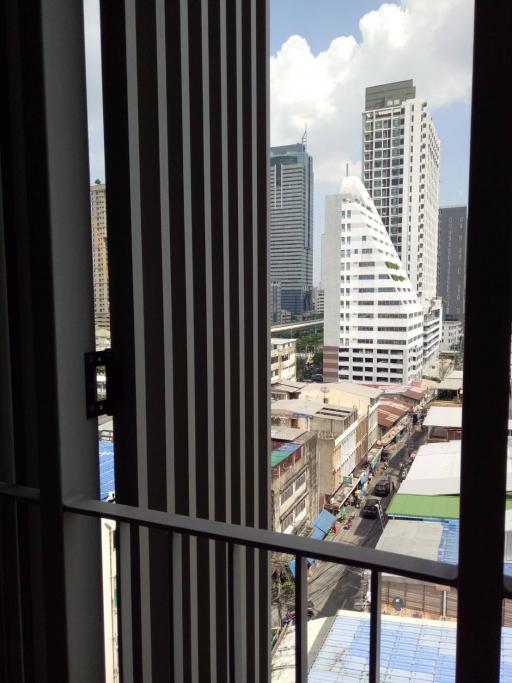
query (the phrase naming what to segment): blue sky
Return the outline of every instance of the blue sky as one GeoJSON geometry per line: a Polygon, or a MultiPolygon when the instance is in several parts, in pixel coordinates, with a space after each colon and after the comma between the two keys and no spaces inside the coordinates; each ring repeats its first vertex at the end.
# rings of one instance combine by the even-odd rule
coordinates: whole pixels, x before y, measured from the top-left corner
{"type": "MultiPolygon", "coordinates": [[[[377,8],[383,3],[370,0],[271,0],[270,5],[271,15],[270,30],[270,51],[274,56],[285,41],[293,34],[298,34],[306,39],[313,53],[317,54],[327,49],[331,41],[340,35],[352,35],[360,42],[359,20],[366,13],[377,8]]],[[[468,103],[455,103],[435,110],[435,124],[442,143],[442,155],[440,197],[440,204],[455,204],[467,202],[470,126],[470,107],[468,103]]],[[[361,94],[367,85],[377,84],[373,83],[361,83],[361,94]]],[[[409,76],[414,79],[414,72],[409,76]]],[[[418,91],[418,97],[423,94],[418,91]]]]}
{"type": "Polygon", "coordinates": [[[298,140],[304,121],[308,122],[309,151],[313,155],[316,176],[315,193],[314,281],[318,282],[320,271],[319,239],[323,229],[325,195],[336,192],[347,161],[354,173],[360,173],[361,117],[365,86],[410,78],[414,80],[418,97],[424,97],[429,103],[441,142],[440,205],[466,204],[468,186],[473,0],[445,0],[436,3],[431,0],[407,0],[386,3],[368,0],[270,0],[271,104],[271,144],[287,144],[298,140]],[[335,89],[329,86],[339,75],[335,89]]]}
{"type": "MultiPolygon", "coordinates": [[[[314,159],[315,175],[315,200],[314,281],[318,282],[320,271],[320,236],[323,231],[325,195],[336,192],[348,161],[352,173],[360,173],[361,123],[365,87],[395,80],[414,78],[418,97],[424,97],[429,103],[441,141],[440,205],[467,203],[473,0],[405,0],[384,4],[375,0],[270,0],[271,106],[271,144],[288,144],[299,140],[306,122],[308,126],[308,148],[314,159]]],[[[104,178],[98,0],[85,0],[85,26],[87,63],[91,178],[104,178]]]]}

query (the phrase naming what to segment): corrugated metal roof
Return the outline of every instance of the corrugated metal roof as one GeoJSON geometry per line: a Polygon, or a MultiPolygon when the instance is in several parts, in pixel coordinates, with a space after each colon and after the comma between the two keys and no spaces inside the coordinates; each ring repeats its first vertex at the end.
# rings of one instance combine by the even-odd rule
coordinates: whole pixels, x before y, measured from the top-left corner
{"type": "Polygon", "coordinates": [[[390,519],[387,524],[377,544],[376,549],[426,559],[435,560],[451,564],[458,564],[459,520],[443,519],[435,521],[396,519],[390,519]]]}
{"type": "Polygon", "coordinates": [[[389,517],[393,517],[418,518],[427,520],[436,519],[459,519],[459,496],[441,496],[411,495],[399,493],[394,496],[386,512],[389,517]]]}
{"type": "MultiPolygon", "coordinates": [[[[451,683],[455,680],[456,636],[456,623],[404,617],[383,615],[381,619],[381,633],[380,680],[384,683],[451,683]]],[[[312,661],[308,675],[308,683],[328,683],[367,682],[369,674],[369,638],[370,618],[368,613],[360,613],[341,610],[335,617],[308,621],[309,657],[312,661]]],[[[272,662],[272,680],[289,683],[295,680],[295,629],[291,625],[279,646],[272,662]]],[[[512,628],[502,627],[500,683],[512,680],[512,628]]]]}
{"type": "Polygon", "coordinates": [[[387,523],[377,544],[376,549],[431,560],[438,560],[438,550],[442,541],[443,527],[442,522],[430,522],[419,520],[390,519],[387,523]]]}
{"type": "Polygon", "coordinates": [[[461,428],[462,424],[462,407],[454,406],[455,407],[441,406],[432,406],[428,411],[424,421],[424,426],[432,426],[456,428],[461,428]]]}
{"type": "Polygon", "coordinates": [[[447,377],[443,381],[439,383],[437,389],[441,390],[445,390],[458,391],[462,389],[463,382],[461,377],[461,379],[447,377]]]}
{"type": "Polygon", "coordinates": [[[300,444],[290,443],[285,443],[277,449],[273,450],[271,454],[271,466],[273,467],[279,464],[302,446],[300,444]]]}
{"type": "Polygon", "coordinates": [[[460,495],[460,463],[461,459],[460,448],[460,442],[455,442],[459,444],[451,449],[431,449],[426,453],[420,448],[412,464],[405,480],[400,487],[400,493],[418,495],[460,495]]]}
{"type": "Polygon", "coordinates": [[[454,564],[454,565],[458,563],[459,520],[443,520],[442,525],[443,530],[438,552],[438,560],[445,563],[454,564]]]}
{"type": "Polygon", "coordinates": [[[111,441],[99,440],[99,455],[100,477],[100,499],[105,501],[110,493],[115,493],[114,462],[114,445],[111,441]]]}
{"type": "MultiPolygon", "coordinates": [[[[460,495],[461,445],[460,441],[437,443],[427,444],[418,448],[418,454],[413,462],[405,480],[400,487],[400,493],[404,494],[434,496],[439,495],[460,495]]],[[[508,452],[509,465],[507,469],[507,491],[512,491],[512,452],[509,447],[508,452]]]]}

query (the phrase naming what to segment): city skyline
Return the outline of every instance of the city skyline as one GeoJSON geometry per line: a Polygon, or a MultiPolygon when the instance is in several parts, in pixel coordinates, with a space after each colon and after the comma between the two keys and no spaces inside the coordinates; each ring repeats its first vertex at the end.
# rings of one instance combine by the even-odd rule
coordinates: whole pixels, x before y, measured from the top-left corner
{"type": "MultiPolygon", "coordinates": [[[[316,167],[315,195],[313,284],[317,284],[320,276],[320,236],[324,229],[324,196],[336,192],[349,161],[351,174],[360,172],[360,114],[363,108],[365,86],[414,77],[418,89],[429,102],[443,147],[443,164],[441,169],[440,206],[467,204],[472,46],[473,4],[464,0],[452,0],[437,8],[435,24],[431,22],[430,10],[408,0],[401,3],[384,3],[367,0],[324,1],[321,12],[306,0],[272,0],[270,9],[271,106],[271,145],[290,145],[300,139],[306,122],[308,126],[308,146],[316,167]],[[382,50],[386,50],[386,60],[382,60],[382,50]],[[438,68],[442,62],[447,68],[438,68]]],[[[101,113],[101,82],[98,9],[96,0],[85,0],[85,32],[87,67],[90,166],[91,183],[96,178],[104,179],[103,132],[101,113]]]]}

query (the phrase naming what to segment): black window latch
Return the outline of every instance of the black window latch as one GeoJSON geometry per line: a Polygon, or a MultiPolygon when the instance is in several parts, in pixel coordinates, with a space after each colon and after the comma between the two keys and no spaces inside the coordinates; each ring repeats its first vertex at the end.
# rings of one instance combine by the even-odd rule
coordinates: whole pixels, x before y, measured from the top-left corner
{"type": "Polygon", "coordinates": [[[86,410],[87,418],[93,418],[102,415],[110,415],[112,410],[111,391],[109,380],[109,373],[111,370],[111,349],[106,349],[102,351],[84,353],[86,392],[86,410]]]}

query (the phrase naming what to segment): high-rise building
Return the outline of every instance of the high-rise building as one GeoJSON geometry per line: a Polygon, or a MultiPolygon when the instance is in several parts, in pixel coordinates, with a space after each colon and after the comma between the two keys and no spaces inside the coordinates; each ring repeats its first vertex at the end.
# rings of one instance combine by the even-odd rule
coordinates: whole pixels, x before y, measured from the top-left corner
{"type": "Polygon", "coordinates": [[[324,291],[321,283],[319,286],[313,287],[312,294],[312,298],[313,310],[316,316],[320,316],[323,315],[324,309],[324,291]]]}
{"type": "Polygon", "coordinates": [[[271,281],[269,291],[269,316],[271,324],[277,324],[281,323],[281,312],[282,308],[281,303],[281,283],[278,281],[271,281]]]}
{"type": "Polygon", "coordinates": [[[95,328],[110,329],[108,273],[107,225],[106,206],[106,187],[97,180],[90,188],[93,261],[94,300],[95,316],[95,328]]]}
{"type": "Polygon", "coordinates": [[[306,150],[305,136],[300,144],[272,147],[270,151],[270,280],[281,282],[281,308],[293,315],[302,315],[312,309],[311,300],[313,261],[313,160],[306,150]]]}
{"type": "Polygon", "coordinates": [[[363,181],[379,213],[420,301],[429,307],[436,294],[437,272],[438,207],[440,144],[426,100],[416,97],[416,90],[412,80],[408,80],[366,88],[365,110],[363,114],[363,181]]]}
{"type": "Polygon", "coordinates": [[[326,200],[325,230],[322,269],[322,282],[324,289],[324,381],[406,382],[420,375],[423,361],[423,309],[379,215],[369,195],[358,177],[347,177],[342,180],[341,194],[328,196],[326,200]]]}
{"type": "Polygon", "coordinates": [[[466,262],[467,209],[464,205],[456,207],[445,207],[439,209],[438,256],[437,285],[437,295],[443,299],[444,307],[444,316],[447,321],[463,321],[464,315],[465,282],[466,262]]]}

